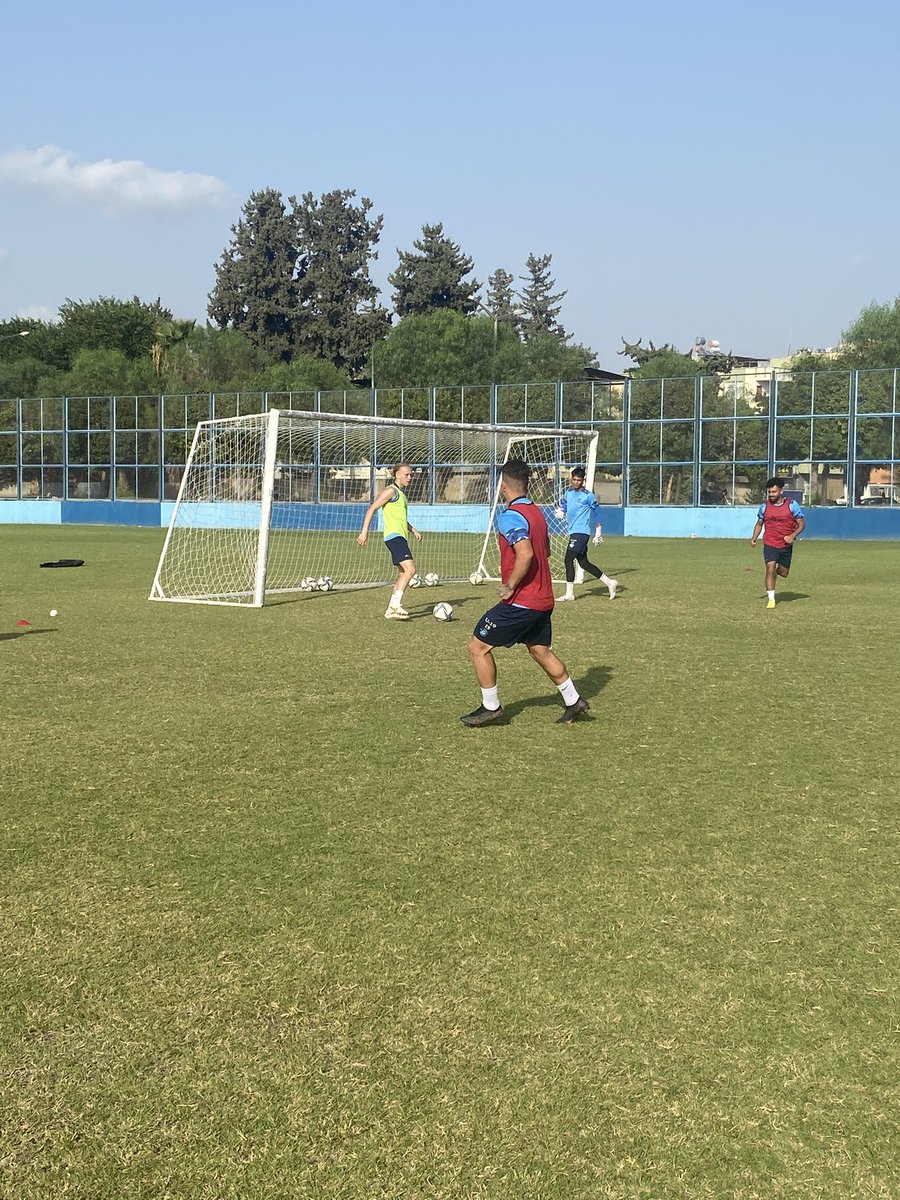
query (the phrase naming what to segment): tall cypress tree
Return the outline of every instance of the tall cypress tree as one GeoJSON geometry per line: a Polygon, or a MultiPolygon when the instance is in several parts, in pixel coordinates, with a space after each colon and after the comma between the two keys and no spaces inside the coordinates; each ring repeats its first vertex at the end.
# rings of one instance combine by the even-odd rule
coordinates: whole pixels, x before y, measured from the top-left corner
{"type": "Polygon", "coordinates": [[[518,329],[519,311],[515,301],[513,290],[514,276],[502,268],[498,268],[495,272],[488,277],[487,308],[495,319],[518,329]]]}
{"type": "Polygon", "coordinates": [[[253,193],[242,208],[242,218],[232,228],[232,240],[216,267],[216,282],[209,296],[208,314],[220,329],[231,326],[245,334],[251,342],[273,356],[289,362],[294,349],[293,321],[297,302],[297,277],[305,272],[305,266],[299,259],[295,222],[287,212],[280,193],[272,188],[253,193]]]}
{"type": "Polygon", "coordinates": [[[531,253],[526,262],[527,276],[520,277],[526,285],[520,293],[522,316],[520,320],[521,330],[526,342],[547,333],[565,341],[568,335],[558,319],[561,308],[559,303],[567,293],[563,292],[554,294],[552,290],[556,281],[550,277],[551,254],[539,258],[531,253]]]}
{"type": "Polygon", "coordinates": [[[376,246],[383,226],[383,216],[371,217],[372,201],[364,196],[358,205],[351,203],[356,194],[353,190],[335,190],[315,200],[311,192],[290,200],[304,269],[297,285],[297,309],[295,321],[295,341],[297,349],[329,361],[337,367],[357,372],[367,360],[374,343],[386,335],[390,326],[387,310],[378,304],[378,289],[369,276],[369,263],[377,258],[376,246]]]}
{"type": "Polygon", "coordinates": [[[468,316],[477,309],[477,294],[481,285],[475,280],[467,281],[464,277],[473,271],[474,262],[472,258],[462,253],[460,246],[444,236],[442,223],[434,225],[423,224],[423,237],[413,242],[417,253],[398,250],[399,261],[397,269],[387,278],[394,289],[393,299],[395,311],[401,318],[410,315],[421,315],[437,309],[448,308],[468,316]]]}

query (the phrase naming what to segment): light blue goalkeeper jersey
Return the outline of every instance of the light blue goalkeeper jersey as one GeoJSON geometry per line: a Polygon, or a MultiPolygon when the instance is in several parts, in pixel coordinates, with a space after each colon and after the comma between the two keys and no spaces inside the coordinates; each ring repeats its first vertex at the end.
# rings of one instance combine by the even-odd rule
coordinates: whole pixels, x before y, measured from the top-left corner
{"type": "Polygon", "coordinates": [[[601,513],[600,505],[593,493],[585,488],[579,489],[568,489],[562,497],[560,507],[564,510],[569,534],[580,534],[593,535],[596,525],[600,523],[601,513]]]}

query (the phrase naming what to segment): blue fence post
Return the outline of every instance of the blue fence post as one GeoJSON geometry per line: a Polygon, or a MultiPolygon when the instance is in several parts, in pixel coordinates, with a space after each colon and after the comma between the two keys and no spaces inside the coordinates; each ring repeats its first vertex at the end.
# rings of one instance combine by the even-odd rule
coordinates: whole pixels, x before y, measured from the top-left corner
{"type": "Polygon", "coordinates": [[[856,447],[858,404],[859,372],[857,368],[850,371],[848,430],[847,455],[845,490],[848,507],[856,507],[856,447]]]}
{"type": "Polygon", "coordinates": [[[696,376],[694,386],[694,423],[692,485],[691,494],[693,507],[698,507],[700,500],[701,423],[702,411],[702,390],[703,376],[696,376]]]}
{"type": "MultiPolygon", "coordinates": [[[[63,441],[62,484],[61,493],[64,500],[70,499],[69,492],[69,397],[64,397],[63,402],[63,441]]],[[[42,455],[41,476],[41,494],[43,497],[44,483],[44,468],[42,455]]],[[[41,428],[43,436],[44,417],[43,412],[43,401],[41,401],[41,428]]],[[[90,471],[88,470],[86,479],[90,479],[90,471]]]]}
{"type": "Polygon", "coordinates": [[[624,508],[629,504],[630,492],[629,434],[631,419],[631,399],[632,383],[631,379],[626,379],[623,388],[622,441],[621,447],[622,467],[622,504],[624,508]]]}
{"type": "Polygon", "coordinates": [[[109,454],[111,475],[110,488],[110,499],[118,500],[117,490],[118,462],[117,441],[115,435],[117,420],[117,396],[112,396],[110,400],[109,432],[110,442],[110,450],[109,454]]]}
{"type": "Polygon", "coordinates": [[[21,398],[17,398],[16,403],[16,415],[17,427],[16,446],[16,471],[17,489],[16,498],[19,500],[23,499],[23,454],[22,450],[23,428],[23,415],[22,406],[23,402],[21,398]]]}

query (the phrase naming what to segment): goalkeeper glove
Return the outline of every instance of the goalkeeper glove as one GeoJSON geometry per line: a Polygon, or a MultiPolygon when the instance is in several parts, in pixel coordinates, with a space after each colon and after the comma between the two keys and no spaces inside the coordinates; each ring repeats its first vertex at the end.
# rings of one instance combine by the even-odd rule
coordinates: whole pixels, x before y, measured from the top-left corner
{"type": "Polygon", "coordinates": [[[598,528],[594,535],[593,540],[593,545],[600,545],[603,541],[603,536],[601,530],[598,528]]]}
{"type": "Polygon", "coordinates": [[[557,519],[561,520],[565,519],[565,512],[561,507],[557,507],[554,511],[554,515],[557,519]]]}

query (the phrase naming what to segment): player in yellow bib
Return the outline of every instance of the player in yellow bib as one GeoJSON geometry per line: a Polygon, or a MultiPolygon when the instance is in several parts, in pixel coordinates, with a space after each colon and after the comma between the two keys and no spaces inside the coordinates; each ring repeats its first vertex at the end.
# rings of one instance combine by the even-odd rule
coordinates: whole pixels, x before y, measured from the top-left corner
{"type": "Polygon", "coordinates": [[[407,539],[410,532],[417,541],[421,541],[421,533],[408,522],[408,504],[406,490],[414,474],[408,462],[400,462],[393,469],[394,482],[386,486],[369,507],[365,515],[361,531],[357,539],[360,546],[365,546],[371,521],[379,510],[383,510],[383,533],[385,545],[398,572],[388,607],[384,615],[386,619],[409,620],[409,614],[402,606],[404,591],[416,572],[415,563],[407,539]]]}

